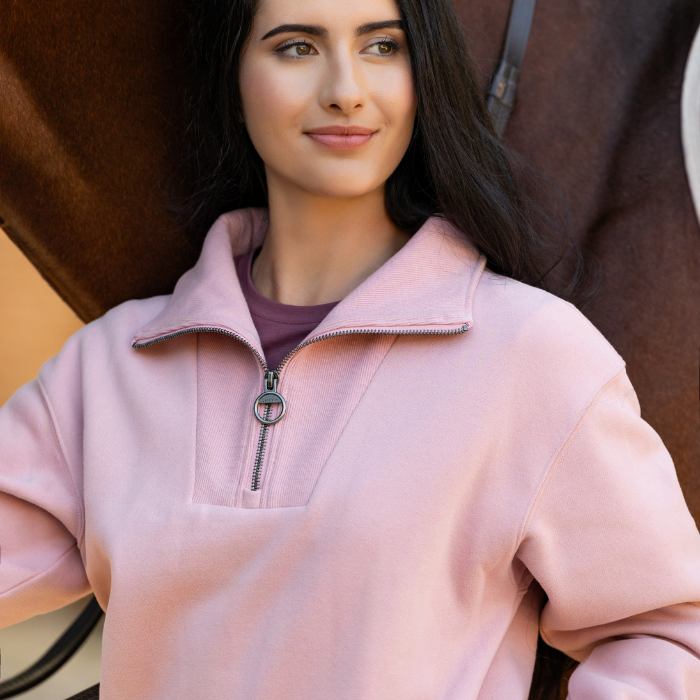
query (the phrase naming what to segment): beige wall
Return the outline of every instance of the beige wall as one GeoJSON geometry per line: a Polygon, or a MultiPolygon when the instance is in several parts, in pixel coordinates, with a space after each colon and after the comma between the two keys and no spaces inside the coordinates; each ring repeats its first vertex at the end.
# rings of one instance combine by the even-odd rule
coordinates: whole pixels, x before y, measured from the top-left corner
{"type": "Polygon", "coordinates": [[[0,229],[0,404],[4,403],[18,387],[34,378],[43,362],[58,352],[66,339],[83,325],[70,309],[55,293],[0,229]]]}
{"type": "MultiPolygon", "coordinates": [[[[43,363],[59,351],[66,339],[82,325],[75,315],[55,293],[0,229],[0,406],[4,403],[18,387],[34,378],[43,363]]],[[[52,644],[85,605],[84,600],[64,609],[0,630],[0,679],[11,677],[39,658],[52,644]]],[[[101,651],[101,624],[76,656],[54,677],[18,698],[26,700],[61,700],[98,682],[101,651]]]]}

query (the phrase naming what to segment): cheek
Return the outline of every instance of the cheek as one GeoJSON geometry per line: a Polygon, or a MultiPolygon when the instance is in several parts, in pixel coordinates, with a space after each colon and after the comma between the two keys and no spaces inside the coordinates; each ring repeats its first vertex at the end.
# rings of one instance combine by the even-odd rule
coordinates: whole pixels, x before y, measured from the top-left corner
{"type": "Polygon", "coordinates": [[[372,88],[374,101],[393,135],[391,141],[392,145],[398,148],[406,148],[411,138],[417,107],[417,102],[411,70],[409,66],[396,66],[395,70],[385,71],[376,77],[372,84],[372,88]]]}
{"type": "Polygon", "coordinates": [[[246,125],[253,144],[264,161],[278,153],[280,144],[297,126],[308,104],[310,88],[309,81],[300,80],[300,76],[294,75],[292,71],[266,70],[265,65],[252,65],[241,71],[240,87],[246,125]]]}

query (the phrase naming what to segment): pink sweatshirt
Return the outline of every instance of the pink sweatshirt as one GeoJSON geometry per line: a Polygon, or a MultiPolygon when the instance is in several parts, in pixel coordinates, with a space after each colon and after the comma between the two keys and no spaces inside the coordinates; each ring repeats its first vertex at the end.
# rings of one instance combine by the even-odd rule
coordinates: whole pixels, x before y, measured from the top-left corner
{"type": "MultiPolygon", "coordinates": [[[[583,662],[570,681],[571,700],[677,700],[700,697],[700,606],[700,559],[700,537],[685,505],[669,454],[643,419],[619,355],[575,308],[544,292],[497,275],[442,222],[432,219],[395,256],[340,303],[281,368],[276,389],[287,402],[282,420],[264,429],[252,413],[265,381],[259,341],[236,276],[232,258],[250,251],[265,235],[265,216],[257,209],[222,215],[208,235],[198,265],[182,277],[172,296],[127,302],[81,330],[0,412],[0,626],[70,603],[92,589],[105,610],[101,700],[525,700],[531,680],[538,628],[549,643],[583,662]],[[540,616],[543,588],[549,599],[540,616]]],[[[281,404],[268,404],[274,418],[281,404]]]]}

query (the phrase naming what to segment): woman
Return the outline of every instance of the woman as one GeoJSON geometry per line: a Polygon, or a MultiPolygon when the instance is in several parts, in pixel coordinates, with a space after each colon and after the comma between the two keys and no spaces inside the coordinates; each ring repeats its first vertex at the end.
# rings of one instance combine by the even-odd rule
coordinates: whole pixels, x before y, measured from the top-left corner
{"type": "Polygon", "coordinates": [[[101,698],[238,698],[274,700],[527,698],[538,634],[581,663],[569,685],[572,699],[693,698],[700,688],[700,538],[683,500],[668,452],[643,420],[621,358],[574,307],[533,286],[536,239],[528,227],[506,155],[494,141],[448,0],[298,0],[237,1],[204,4],[193,28],[203,72],[194,131],[202,188],[193,201],[195,222],[210,226],[198,264],[182,278],[171,296],[124,303],[81,331],[0,411],[1,624],[8,624],[73,601],[92,589],[105,610],[101,698]]]}

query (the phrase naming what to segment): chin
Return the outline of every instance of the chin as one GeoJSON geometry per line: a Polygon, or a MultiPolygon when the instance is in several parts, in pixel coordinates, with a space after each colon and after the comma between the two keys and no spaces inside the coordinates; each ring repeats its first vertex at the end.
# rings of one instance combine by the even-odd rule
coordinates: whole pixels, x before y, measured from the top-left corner
{"type": "Polygon", "coordinates": [[[336,188],[325,187],[314,192],[315,195],[335,199],[348,199],[359,198],[369,194],[376,188],[356,188],[352,189],[345,187],[339,186],[336,188]]]}
{"type": "Polygon", "coordinates": [[[355,198],[364,196],[374,191],[385,183],[387,178],[379,178],[374,174],[364,177],[346,173],[323,174],[309,182],[308,178],[305,182],[297,182],[299,186],[316,195],[332,198],[355,198]]]}

